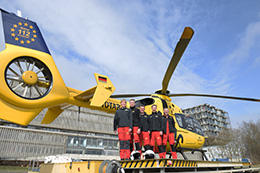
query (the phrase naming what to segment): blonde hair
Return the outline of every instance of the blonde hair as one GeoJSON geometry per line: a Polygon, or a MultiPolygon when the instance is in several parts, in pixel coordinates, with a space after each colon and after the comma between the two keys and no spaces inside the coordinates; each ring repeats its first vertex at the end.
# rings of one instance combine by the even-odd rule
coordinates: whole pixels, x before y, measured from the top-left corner
{"type": "Polygon", "coordinates": [[[125,102],[126,104],[126,100],[124,99],[122,99],[120,103],[125,102]]]}

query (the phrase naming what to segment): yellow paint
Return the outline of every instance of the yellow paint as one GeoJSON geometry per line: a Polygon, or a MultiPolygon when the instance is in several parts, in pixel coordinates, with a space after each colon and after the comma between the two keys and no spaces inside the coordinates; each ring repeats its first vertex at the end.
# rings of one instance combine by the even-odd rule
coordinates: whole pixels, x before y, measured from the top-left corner
{"type": "Polygon", "coordinates": [[[63,112],[63,108],[62,110],[60,106],[55,106],[57,107],[48,108],[48,110],[43,119],[41,123],[42,124],[48,124],[54,121],[60,114],[61,113],[63,112]]]}
{"type": "Polygon", "coordinates": [[[37,83],[38,79],[38,77],[36,73],[32,71],[26,71],[22,74],[22,78],[25,83],[29,85],[33,85],[37,83]]]}
{"type": "MultiPolygon", "coordinates": [[[[61,104],[67,101],[69,96],[69,93],[52,58],[49,54],[42,52],[22,47],[9,44],[6,44],[6,49],[0,52],[1,59],[0,68],[0,104],[2,105],[0,111],[0,118],[9,121],[19,124],[24,125],[28,125],[33,118],[38,115],[40,111],[46,108],[61,104]],[[32,57],[38,59],[44,63],[51,71],[54,80],[53,81],[52,87],[49,93],[45,96],[39,99],[31,100],[22,98],[13,93],[7,85],[5,79],[4,74],[5,76],[5,70],[8,64],[14,59],[18,57],[23,57],[21,56],[25,56],[32,57]]],[[[29,83],[31,82],[27,77],[23,78],[29,83]]]]}
{"type": "Polygon", "coordinates": [[[40,167],[40,173],[82,173],[80,172],[89,173],[98,173],[99,171],[100,164],[104,161],[101,160],[99,161],[88,161],[80,162],[64,163],[46,164],[42,164],[40,167]]]}
{"type": "Polygon", "coordinates": [[[181,37],[181,39],[191,39],[194,33],[195,32],[191,29],[193,28],[187,27],[185,27],[184,31],[181,37]]]}
{"type": "Polygon", "coordinates": [[[28,124],[40,113],[42,109],[36,108],[37,109],[32,108],[28,109],[19,107],[17,107],[2,100],[0,100],[0,108],[1,115],[0,113],[0,118],[14,123],[18,123],[23,125],[27,125],[28,124]]]}

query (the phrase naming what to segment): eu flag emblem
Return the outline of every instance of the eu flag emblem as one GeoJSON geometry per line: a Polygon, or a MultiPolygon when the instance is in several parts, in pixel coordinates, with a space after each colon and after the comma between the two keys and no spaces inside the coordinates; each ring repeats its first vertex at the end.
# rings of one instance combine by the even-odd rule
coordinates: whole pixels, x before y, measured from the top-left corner
{"type": "Polygon", "coordinates": [[[36,23],[27,19],[22,18],[12,13],[9,13],[3,10],[1,10],[1,15],[0,19],[2,24],[3,29],[0,29],[1,30],[3,30],[5,39],[4,39],[6,44],[7,43],[32,49],[44,52],[50,54],[50,53],[44,40],[38,27],[36,23]]]}

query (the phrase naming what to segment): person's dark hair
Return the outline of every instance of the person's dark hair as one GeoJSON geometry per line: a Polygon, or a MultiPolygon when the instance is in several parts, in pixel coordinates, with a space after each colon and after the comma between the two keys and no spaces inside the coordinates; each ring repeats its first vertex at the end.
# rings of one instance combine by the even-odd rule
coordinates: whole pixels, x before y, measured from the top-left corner
{"type": "Polygon", "coordinates": [[[130,99],[130,101],[134,101],[135,103],[135,99],[130,99]]]}
{"type": "Polygon", "coordinates": [[[156,107],[158,106],[155,104],[154,103],[151,107],[155,106],[156,107]]]}

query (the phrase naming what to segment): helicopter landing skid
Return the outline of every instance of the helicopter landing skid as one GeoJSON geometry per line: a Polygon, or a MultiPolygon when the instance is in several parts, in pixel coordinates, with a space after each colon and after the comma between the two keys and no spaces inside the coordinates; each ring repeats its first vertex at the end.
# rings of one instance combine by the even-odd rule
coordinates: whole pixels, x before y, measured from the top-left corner
{"type": "MultiPolygon", "coordinates": [[[[191,151],[192,155],[193,154],[196,152],[201,152],[202,156],[202,160],[208,161],[208,159],[205,153],[206,152],[207,152],[206,150],[198,149],[184,148],[178,147],[180,148],[176,148],[176,152],[178,152],[183,156],[184,160],[189,160],[185,153],[183,152],[187,151],[191,151]]],[[[170,157],[171,159],[171,155],[169,152],[170,157]]]]}

